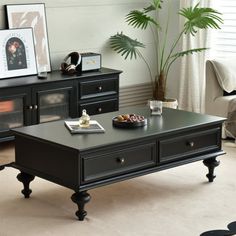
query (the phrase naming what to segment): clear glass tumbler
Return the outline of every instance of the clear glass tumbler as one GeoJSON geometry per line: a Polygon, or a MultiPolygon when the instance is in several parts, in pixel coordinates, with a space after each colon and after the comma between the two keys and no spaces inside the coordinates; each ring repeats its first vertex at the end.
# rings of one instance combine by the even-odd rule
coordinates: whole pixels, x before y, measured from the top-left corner
{"type": "Polygon", "coordinates": [[[151,112],[152,115],[161,115],[162,113],[162,105],[163,107],[162,101],[156,100],[150,100],[149,103],[149,105],[151,112]]]}

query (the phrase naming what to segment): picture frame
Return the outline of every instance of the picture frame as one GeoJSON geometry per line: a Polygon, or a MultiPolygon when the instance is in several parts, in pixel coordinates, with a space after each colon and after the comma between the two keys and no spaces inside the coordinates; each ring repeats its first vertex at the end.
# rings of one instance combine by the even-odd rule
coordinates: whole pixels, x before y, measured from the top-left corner
{"type": "Polygon", "coordinates": [[[13,4],[5,5],[8,26],[11,30],[13,28],[17,28],[32,27],[33,31],[35,47],[36,59],[37,67],[39,72],[51,72],[51,64],[50,59],[48,39],[47,28],[45,8],[45,3],[35,3],[33,4],[13,4]]]}
{"type": "Polygon", "coordinates": [[[14,29],[0,30],[0,79],[15,77],[29,75],[37,74],[37,69],[35,55],[33,35],[33,31],[32,28],[23,28],[19,29],[14,29]]]}

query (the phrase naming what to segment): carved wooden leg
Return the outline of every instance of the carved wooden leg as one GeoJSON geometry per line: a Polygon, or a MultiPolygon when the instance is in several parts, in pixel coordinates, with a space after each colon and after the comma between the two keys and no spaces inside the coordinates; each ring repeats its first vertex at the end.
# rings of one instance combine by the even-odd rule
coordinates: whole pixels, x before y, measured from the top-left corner
{"type": "Polygon", "coordinates": [[[214,175],[214,171],[215,167],[217,167],[220,163],[220,161],[217,161],[215,156],[214,158],[206,159],[203,161],[204,165],[208,167],[209,173],[205,176],[208,178],[209,182],[213,182],[213,181],[216,176],[214,175]]]}
{"type": "Polygon", "coordinates": [[[91,196],[86,192],[88,191],[85,191],[81,192],[75,192],[71,197],[72,201],[78,205],[78,211],[76,211],[76,215],[80,221],[83,221],[85,217],[87,214],[87,213],[84,209],[85,204],[89,202],[91,198],[91,196]]]}
{"type": "Polygon", "coordinates": [[[35,176],[22,172],[18,174],[17,177],[18,180],[23,183],[24,189],[21,191],[22,193],[25,197],[25,198],[29,198],[29,197],[32,192],[32,191],[29,187],[30,182],[34,180],[35,176]]]}

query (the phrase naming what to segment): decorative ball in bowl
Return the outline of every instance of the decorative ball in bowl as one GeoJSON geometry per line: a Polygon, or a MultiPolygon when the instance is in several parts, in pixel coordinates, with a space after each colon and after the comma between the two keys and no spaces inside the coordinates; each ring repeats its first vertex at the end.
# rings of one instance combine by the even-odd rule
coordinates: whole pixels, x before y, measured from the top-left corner
{"type": "Polygon", "coordinates": [[[147,121],[144,116],[140,115],[132,114],[122,114],[117,116],[112,119],[113,125],[114,126],[120,128],[133,128],[145,126],[147,123],[147,121]]]}

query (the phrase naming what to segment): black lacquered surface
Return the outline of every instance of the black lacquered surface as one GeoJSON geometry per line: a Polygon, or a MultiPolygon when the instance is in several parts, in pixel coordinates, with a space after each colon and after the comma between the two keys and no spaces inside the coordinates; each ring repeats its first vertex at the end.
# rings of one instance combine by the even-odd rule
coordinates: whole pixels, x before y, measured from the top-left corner
{"type": "Polygon", "coordinates": [[[43,79],[39,79],[37,75],[26,76],[20,77],[16,77],[9,79],[0,79],[0,88],[5,88],[23,86],[37,84],[41,84],[65,80],[72,80],[76,79],[80,80],[86,78],[95,78],[99,79],[100,75],[102,78],[102,76],[107,75],[107,76],[111,75],[115,73],[119,74],[122,71],[106,68],[102,68],[98,71],[93,71],[80,74],[76,75],[64,75],[59,71],[51,71],[53,72],[47,74],[47,78],[42,80],[43,79]]]}
{"type": "Polygon", "coordinates": [[[71,135],[64,125],[64,121],[59,121],[53,122],[15,129],[15,132],[20,132],[21,134],[28,135],[73,148],[82,151],[90,148],[94,148],[136,140],[143,139],[146,137],[154,136],[161,137],[162,135],[166,135],[171,132],[182,132],[185,130],[191,131],[191,129],[209,127],[209,125],[214,125],[219,124],[226,119],[218,117],[205,115],[179,110],[164,108],[162,116],[151,116],[149,107],[133,107],[114,112],[107,113],[99,115],[91,116],[91,119],[97,120],[105,129],[105,133],[99,134],[82,134],[71,135]],[[112,118],[120,114],[125,114],[127,113],[132,113],[142,115],[147,119],[147,125],[144,126],[137,129],[118,129],[112,126],[112,118]]]}

